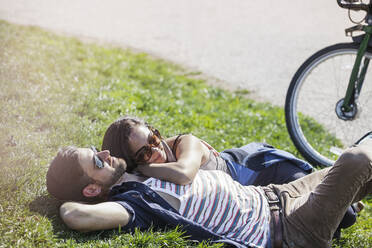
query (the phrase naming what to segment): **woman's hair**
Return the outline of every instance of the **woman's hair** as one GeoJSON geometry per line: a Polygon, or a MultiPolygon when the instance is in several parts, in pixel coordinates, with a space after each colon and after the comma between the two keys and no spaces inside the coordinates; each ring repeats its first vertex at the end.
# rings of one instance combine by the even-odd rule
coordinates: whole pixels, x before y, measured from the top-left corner
{"type": "Polygon", "coordinates": [[[129,141],[129,137],[131,134],[134,127],[142,125],[148,127],[150,126],[143,120],[139,118],[130,116],[125,116],[120,118],[111,124],[106,131],[103,139],[102,146],[102,150],[109,150],[111,155],[117,157],[125,159],[127,164],[127,171],[129,172],[133,170],[136,166],[135,162],[132,155],[133,151],[131,151],[129,141]]]}

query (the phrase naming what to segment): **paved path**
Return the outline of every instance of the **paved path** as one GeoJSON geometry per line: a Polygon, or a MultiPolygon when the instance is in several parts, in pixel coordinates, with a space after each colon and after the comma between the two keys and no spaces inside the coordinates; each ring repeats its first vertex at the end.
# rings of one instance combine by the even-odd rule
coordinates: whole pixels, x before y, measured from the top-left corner
{"type": "Polygon", "coordinates": [[[344,36],[344,28],[352,25],[347,21],[347,12],[337,6],[336,0],[282,0],[278,1],[220,0],[62,0],[0,0],[0,18],[15,23],[38,26],[75,36],[87,37],[138,49],[186,66],[222,80],[227,88],[242,88],[253,90],[258,97],[283,106],[286,91],[290,80],[298,66],[312,53],[326,45],[347,40],[344,36]]]}

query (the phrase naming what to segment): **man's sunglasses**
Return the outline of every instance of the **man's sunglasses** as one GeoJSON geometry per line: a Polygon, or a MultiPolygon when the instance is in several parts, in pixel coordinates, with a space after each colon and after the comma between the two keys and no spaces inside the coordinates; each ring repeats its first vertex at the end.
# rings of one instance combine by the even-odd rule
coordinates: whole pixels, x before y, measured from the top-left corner
{"type": "Polygon", "coordinates": [[[100,157],[96,155],[99,151],[97,151],[97,149],[93,146],[90,147],[90,148],[94,153],[93,158],[93,162],[96,167],[100,169],[103,168],[104,168],[104,162],[100,157]]]}
{"type": "Polygon", "coordinates": [[[148,140],[148,144],[142,147],[135,153],[134,158],[136,163],[140,164],[149,163],[147,162],[151,159],[153,152],[152,148],[154,147],[158,147],[161,142],[161,138],[162,138],[159,131],[156,129],[151,128],[153,127],[149,127],[150,131],[149,137],[148,140]]]}

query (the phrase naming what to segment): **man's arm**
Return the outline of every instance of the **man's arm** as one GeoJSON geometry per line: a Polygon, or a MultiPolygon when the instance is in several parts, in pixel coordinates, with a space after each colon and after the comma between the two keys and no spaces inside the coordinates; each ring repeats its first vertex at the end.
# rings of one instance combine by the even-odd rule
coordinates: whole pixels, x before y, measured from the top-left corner
{"type": "Polygon", "coordinates": [[[131,215],[124,207],[119,204],[115,202],[105,202],[97,204],[86,204],[74,202],[65,202],[60,208],[60,215],[63,220],[68,227],[75,230],[83,232],[116,228],[127,225],[131,217],[131,215]]]}

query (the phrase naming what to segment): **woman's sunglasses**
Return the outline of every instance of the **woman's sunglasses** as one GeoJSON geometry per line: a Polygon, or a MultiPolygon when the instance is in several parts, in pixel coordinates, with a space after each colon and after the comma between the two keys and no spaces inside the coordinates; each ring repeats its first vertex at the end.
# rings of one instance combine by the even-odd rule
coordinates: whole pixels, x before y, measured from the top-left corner
{"type": "Polygon", "coordinates": [[[161,138],[160,132],[156,129],[149,127],[150,131],[150,133],[148,139],[148,144],[142,147],[135,153],[134,158],[136,159],[134,159],[136,163],[141,164],[148,163],[148,162],[151,158],[153,154],[153,150],[152,148],[158,147],[161,142],[162,136],[161,138]]]}

